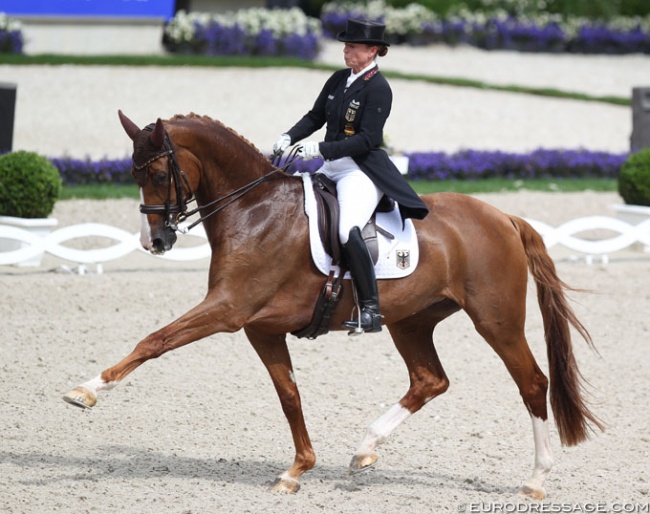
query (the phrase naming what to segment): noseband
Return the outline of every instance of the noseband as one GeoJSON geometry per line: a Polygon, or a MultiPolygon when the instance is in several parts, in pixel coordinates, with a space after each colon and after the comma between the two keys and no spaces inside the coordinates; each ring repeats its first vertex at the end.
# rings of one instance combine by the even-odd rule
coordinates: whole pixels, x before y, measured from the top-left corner
{"type": "MultiPolygon", "coordinates": [[[[178,164],[175,157],[175,151],[168,133],[165,130],[164,151],[155,155],[142,164],[138,165],[133,160],[133,167],[136,172],[142,172],[152,163],[164,157],[168,157],[168,194],[165,204],[155,205],[140,204],[140,210],[142,214],[164,215],[165,226],[174,231],[187,232],[206,219],[234,202],[266,180],[274,174],[283,170],[277,167],[270,172],[235,190],[194,209],[188,211],[187,204],[195,199],[186,176],[178,164]],[[185,228],[179,228],[179,224],[202,209],[215,206],[213,210],[192,223],[185,228]],[[170,200],[172,187],[175,188],[176,202],[173,206],[170,200]],[[185,198],[185,191],[183,185],[190,194],[185,198]],[[218,205],[228,198],[228,202],[218,205]]],[[[153,132],[155,124],[151,124],[142,129],[153,132]]]]}
{"type": "MultiPolygon", "coordinates": [[[[142,164],[138,165],[133,160],[133,165],[135,173],[144,171],[153,162],[164,157],[168,157],[168,190],[167,199],[164,204],[156,205],[152,205],[140,204],[140,212],[144,214],[164,215],[165,225],[173,230],[178,230],[178,224],[182,215],[184,220],[187,212],[187,203],[193,200],[193,195],[186,176],[178,164],[175,157],[175,151],[172,145],[167,131],[165,131],[164,146],[164,151],[155,155],[142,164]],[[176,202],[173,206],[171,203],[171,195],[172,187],[174,187],[176,196],[176,202]],[[189,191],[189,195],[186,199],[185,192],[185,188],[189,191]]],[[[156,124],[150,124],[143,129],[147,131],[152,132],[156,124]]]]}

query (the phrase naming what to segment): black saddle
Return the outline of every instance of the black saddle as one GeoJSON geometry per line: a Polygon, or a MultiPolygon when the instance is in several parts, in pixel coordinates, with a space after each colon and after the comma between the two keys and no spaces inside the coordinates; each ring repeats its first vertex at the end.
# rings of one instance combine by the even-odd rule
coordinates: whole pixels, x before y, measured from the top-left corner
{"type": "MultiPolygon", "coordinates": [[[[336,183],[320,172],[312,176],[313,187],[315,195],[318,214],[318,224],[319,234],[324,246],[325,250],[332,258],[334,266],[341,263],[342,251],[340,240],[338,236],[339,216],[339,205],[337,199],[336,183]]],[[[377,212],[391,212],[395,206],[394,200],[384,195],[368,223],[362,229],[362,235],[375,265],[378,259],[378,248],[377,231],[390,239],[394,239],[393,235],[377,226],[375,221],[377,212]]]]}
{"type": "MultiPolygon", "coordinates": [[[[343,277],[346,271],[346,265],[342,260],[342,247],[338,236],[339,216],[339,209],[336,186],[335,182],[323,175],[319,173],[312,176],[313,187],[316,199],[319,234],[326,251],[332,258],[333,264],[339,266],[340,272],[337,277],[331,271],[317,300],[312,320],[309,325],[300,330],[291,333],[297,337],[313,339],[328,332],[331,318],[343,292],[343,277]]],[[[391,212],[394,208],[394,201],[384,196],[381,201],[371,219],[362,230],[362,236],[368,248],[374,263],[378,261],[378,244],[377,235],[378,231],[393,240],[393,235],[375,225],[375,212],[391,212]]]]}

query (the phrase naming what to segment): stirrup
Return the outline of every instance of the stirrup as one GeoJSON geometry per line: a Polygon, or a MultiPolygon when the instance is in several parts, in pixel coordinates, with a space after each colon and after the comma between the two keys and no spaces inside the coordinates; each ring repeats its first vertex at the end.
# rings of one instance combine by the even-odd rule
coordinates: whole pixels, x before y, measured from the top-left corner
{"type": "Polygon", "coordinates": [[[359,316],[355,320],[354,318],[348,321],[343,322],[342,326],[349,329],[348,336],[355,336],[360,335],[366,332],[373,333],[382,331],[381,320],[383,316],[377,312],[367,309],[362,308],[359,316]]]}

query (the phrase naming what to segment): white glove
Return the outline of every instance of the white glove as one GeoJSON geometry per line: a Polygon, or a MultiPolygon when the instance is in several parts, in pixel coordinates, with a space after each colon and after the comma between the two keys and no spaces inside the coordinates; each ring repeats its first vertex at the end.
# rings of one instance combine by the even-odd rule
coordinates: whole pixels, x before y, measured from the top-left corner
{"type": "Polygon", "coordinates": [[[317,158],[322,156],[319,149],[319,143],[314,141],[309,141],[302,143],[298,150],[297,156],[303,159],[306,160],[317,158]]]}
{"type": "Polygon", "coordinates": [[[285,151],[291,144],[291,137],[286,134],[282,134],[274,144],[272,149],[274,154],[280,153],[285,151]]]}

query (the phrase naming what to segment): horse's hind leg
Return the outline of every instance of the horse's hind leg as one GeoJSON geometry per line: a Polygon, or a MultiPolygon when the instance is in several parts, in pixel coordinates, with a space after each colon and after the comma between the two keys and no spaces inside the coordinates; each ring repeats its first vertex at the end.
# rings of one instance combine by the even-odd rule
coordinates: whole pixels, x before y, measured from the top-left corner
{"type": "MultiPolygon", "coordinates": [[[[493,348],[502,360],[516,384],[532,420],[535,449],[535,462],[532,477],[520,488],[520,494],[539,500],[545,498],[544,482],[552,467],[553,461],[548,430],[547,404],[546,399],[548,380],[538,366],[527,342],[524,331],[525,307],[525,298],[516,298],[523,295],[508,295],[508,291],[500,291],[503,298],[517,299],[507,306],[502,305],[498,313],[486,314],[485,309],[479,315],[472,308],[466,309],[473,320],[477,330],[493,348]]],[[[484,304],[494,306],[494,301],[484,304]]]]}
{"type": "Polygon", "coordinates": [[[432,336],[436,324],[457,309],[455,305],[442,315],[438,312],[424,311],[399,322],[388,326],[392,338],[407,367],[410,379],[410,386],[404,397],[370,425],[364,438],[355,453],[350,464],[350,472],[354,473],[362,471],[375,464],[378,458],[376,450],[400,424],[434,398],[447,390],[449,383],[441,364],[433,343],[432,336]]]}

